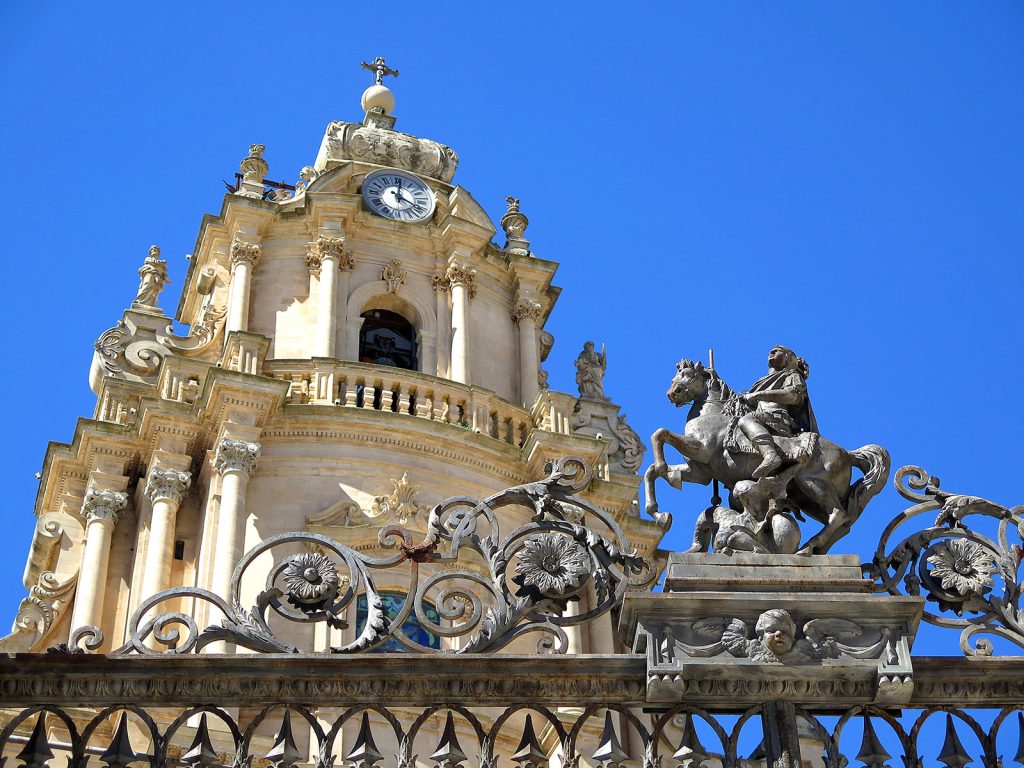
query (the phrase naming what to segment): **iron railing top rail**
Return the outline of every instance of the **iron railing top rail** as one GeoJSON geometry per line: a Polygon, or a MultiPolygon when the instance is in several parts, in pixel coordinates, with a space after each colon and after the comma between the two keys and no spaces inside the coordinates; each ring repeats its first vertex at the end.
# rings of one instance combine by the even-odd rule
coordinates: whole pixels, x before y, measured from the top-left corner
{"type": "MultiPolygon", "coordinates": [[[[0,655],[0,706],[45,704],[91,706],[131,704],[148,705],[243,705],[306,704],[320,706],[351,706],[355,704],[430,705],[457,702],[466,706],[489,706],[527,703],[555,706],[610,704],[646,707],[646,661],[643,655],[576,655],[448,654],[433,656],[400,653],[341,656],[326,654],[274,654],[119,656],[92,654],[20,654],[0,655]]],[[[1024,702],[1024,663],[1014,658],[921,657],[914,657],[914,693],[909,706],[918,708],[954,705],[983,708],[1011,706],[1024,702]]],[[[698,694],[686,698],[688,704],[724,712],[721,694],[710,692],[706,701],[698,694]]],[[[827,707],[808,707],[818,711],[845,709],[865,702],[837,698],[827,707]]]]}

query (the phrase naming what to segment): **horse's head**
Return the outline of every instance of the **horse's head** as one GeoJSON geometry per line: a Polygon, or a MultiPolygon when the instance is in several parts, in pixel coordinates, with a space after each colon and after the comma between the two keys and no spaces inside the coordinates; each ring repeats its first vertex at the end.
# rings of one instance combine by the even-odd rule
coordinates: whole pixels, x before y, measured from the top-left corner
{"type": "Polygon", "coordinates": [[[667,392],[668,399],[678,407],[692,401],[701,393],[706,381],[706,370],[701,362],[684,359],[677,364],[677,371],[667,392]]]}

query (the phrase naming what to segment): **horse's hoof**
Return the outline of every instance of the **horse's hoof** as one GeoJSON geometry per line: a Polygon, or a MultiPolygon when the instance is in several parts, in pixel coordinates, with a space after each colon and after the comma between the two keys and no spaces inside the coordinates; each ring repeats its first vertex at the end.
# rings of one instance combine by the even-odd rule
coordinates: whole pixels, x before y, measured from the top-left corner
{"type": "Polygon", "coordinates": [[[659,513],[652,516],[659,527],[663,530],[668,530],[672,522],[672,514],[667,512],[665,513],[659,513]]]}

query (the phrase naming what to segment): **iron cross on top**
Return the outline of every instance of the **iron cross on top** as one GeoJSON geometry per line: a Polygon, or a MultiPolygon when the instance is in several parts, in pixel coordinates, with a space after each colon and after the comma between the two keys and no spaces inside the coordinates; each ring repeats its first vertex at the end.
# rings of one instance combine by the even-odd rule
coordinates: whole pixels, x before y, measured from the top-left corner
{"type": "Polygon", "coordinates": [[[381,86],[384,76],[393,76],[397,77],[399,73],[397,69],[393,69],[387,66],[384,57],[379,56],[374,59],[373,63],[361,62],[361,68],[369,70],[375,73],[376,84],[381,86]]]}

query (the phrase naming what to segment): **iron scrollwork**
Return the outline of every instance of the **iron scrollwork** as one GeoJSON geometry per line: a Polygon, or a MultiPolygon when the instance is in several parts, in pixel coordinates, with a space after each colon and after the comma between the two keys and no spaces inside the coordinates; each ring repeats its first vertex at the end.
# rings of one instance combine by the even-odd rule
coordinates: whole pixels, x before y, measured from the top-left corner
{"type": "Polygon", "coordinates": [[[875,591],[899,595],[902,591],[909,595],[923,595],[938,608],[936,612],[925,610],[924,620],[939,626],[961,629],[960,647],[967,656],[987,656],[993,653],[992,641],[979,635],[999,636],[1024,649],[1024,616],[1020,604],[1021,592],[1020,569],[1024,536],[1024,506],[1008,508],[976,496],[949,493],[940,489],[938,479],[916,466],[905,466],[896,473],[895,484],[899,494],[915,504],[893,519],[883,532],[871,563],[863,565],[865,574],[876,582],[875,591]],[[932,525],[921,529],[919,517],[938,511],[932,525]]]}
{"type": "Polygon", "coordinates": [[[233,571],[230,596],[222,596],[197,587],[174,587],[143,600],[129,621],[130,640],[115,654],[191,653],[219,640],[270,654],[304,652],[275,633],[270,620],[274,616],[300,623],[324,622],[342,628],[355,612],[358,597],[365,596],[366,612],[360,612],[355,640],[329,648],[330,653],[349,654],[372,650],[392,638],[411,651],[438,653],[410,637],[402,628],[410,618],[437,638],[461,638],[457,643],[441,643],[441,651],[465,653],[496,651],[531,631],[541,634],[537,650],[564,654],[569,645],[565,627],[586,623],[620,603],[627,589],[650,585],[657,573],[630,545],[620,527],[607,513],[574,494],[588,485],[592,473],[582,458],[566,457],[546,467],[550,474],[543,480],[509,488],[480,501],[466,496],[447,498],[430,510],[425,538],[415,544],[409,531],[397,525],[382,528],[377,538],[383,548],[398,551],[379,559],[311,531],[283,533],[262,541],[243,556],[233,571]],[[389,617],[374,579],[375,571],[407,565],[408,595],[397,614],[389,617]],[[243,608],[239,592],[247,570],[268,551],[290,548],[293,553],[276,559],[251,610],[243,608]],[[173,610],[142,621],[159,603],[190,597],[209,603],[223,614],[223,620],[200,631],[192,615],[173,610]],[[511,518],[504,509],[513,507],[529,509],[530,520],[503,536],[499,524],[511,518]],[[427,611],[430,602],[435,606],[434,620],[427,611]],[[584,605],[585,609],[569,610],[570,604],[584,605]]]}

